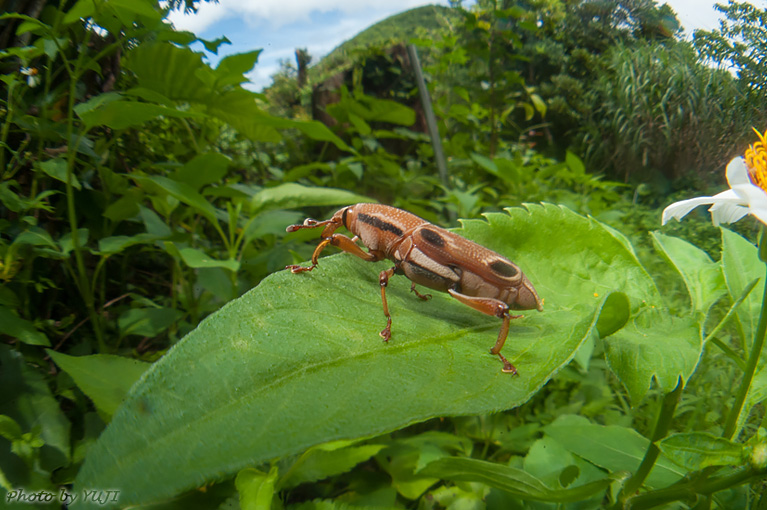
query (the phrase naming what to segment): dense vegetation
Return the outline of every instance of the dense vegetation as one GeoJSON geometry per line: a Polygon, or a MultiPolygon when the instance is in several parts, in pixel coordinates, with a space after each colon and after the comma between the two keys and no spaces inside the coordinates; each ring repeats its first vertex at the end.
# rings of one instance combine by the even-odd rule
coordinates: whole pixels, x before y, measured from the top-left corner
{"type": "Polygon", "coordinates": [[[673,200],[724,188],[724,166],[755,141],[767,115],[764,75],[767,14],[746,3],[728,1],[722,28],[685,40],[673,11],[650,0],[513,0],[417,9],[389,19],[306,70],[309,55],[299,50],[300,70],[287,63],[263,95],[242,87],[260,51],[227,56],[213,69],[190,44],[215,54],[227,40],[204,41],[165,22],[169,8],[195,8],[193,1],[81,0],[13,3],[0,20],[0,495],[4,505],[61,507],[65,493],[101,507],[310,509],[355,508],[760,508],[765,505],[767,372],[760,357],[765,333],[763,243],[755,247],[759,223],[749,216],[728,229],[714,228],[705,213],[660,228],[660,211],[673,200]],[[523,268],[545,300],[545,310],[514,321],[504,352],[519,368],[519,377],[504,375],[489,349],[501,324],[437,293],[425,304],[413,298],[403,277],[388,286],[394,335],[387,345],[376,337],[383,324],[377,276],[389,264],[369,264],[345,254],[322,259],[316,271],[298,276],[280,269],[310,258],[318,232],[285,233],[285,227],[363,200],[399,206],[509,256],[523,268]],[[440,177],[411,67],[391,46],[404,42],[416,44],[428,82],[448,170],[440,177]],[[335,95],[321,106],[326,124],[310,118],[321,90],[335,95]]]}

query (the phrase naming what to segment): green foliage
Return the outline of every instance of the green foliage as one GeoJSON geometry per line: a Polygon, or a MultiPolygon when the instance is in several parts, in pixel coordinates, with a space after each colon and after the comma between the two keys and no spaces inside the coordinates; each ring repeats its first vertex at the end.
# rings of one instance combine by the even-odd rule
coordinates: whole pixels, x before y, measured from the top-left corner
{"type": "MultiPolygon", "coordinates": [[[[680,310],[680,315],[661,314],[662,300],[624,237],[601,224],[554,206],[538,206],[465,222],[462,234],[503,253],[512,253],[546,300],[546,312],[514,323],[506,353],[521,372],[517,379],[501,373],[494,357],[473,355],[489,339],[482,317],[439,294],[429,304],[414,303],[403,287],[389,286],[395,334],[389,345],[370,340],[381,326],[379,301],[374,293],[376,267],[345,255],[322,260],[321,272],[301,277],[284,272],[269,278],[251,292],[210,317],[159,362],[136,385],[89,456],[78,477],[77,486],[124,484],[136,488],[121,494],[124,503],[143,503],[191,488],[208,478],[243,469],[237,478],[247,477],[256,489],[239,489],[241,497],[260,498],[267,482],[269,493],[348,471],[385,448],[380,438],[362,446],[338,443],[319,446],[293,461],[281,476],[273,463],[270,475],[251,473],[246,466],[295,455],[311,445],[384,433],[431,417],[493,412],[523,403],[576,353],[599,337],[611,370],[624,383],[635,406],[642,401],[654,376],[664,392],[671,392],[679,379],[686,385],[704,352],[701,331],[712,305],[726,292],[723,282],[703,294],[693,286],[698,275],[715,270],[730,274],[732,270],[714,263],[688,243],[656,236],[659,246],[689,284],[691,301],[702,306],[680,310]],[[229,440],[199,441],[224,427],[251,432],[229,440]],[[566,231],[575,241],[546,262],[542,254],[551,252],[566,231]],[[182,447],[200,461],[192,466],[170,454],[182,447]],[[194,374],[209,372],[220,374],[214,387],[194,374]],[[335,296],[332,303],[321,298],[329,293],[335,296]],[[326,342],[341,335],[343,343],[326,342]]],[[[411,458],[388,447],[378,462],[394,479],[399,494],[415,500],[438,480],[480,482],[525,500],[567,502],[605,496],[606,487],[637,471],[651,442],[630,427],[598,425],[581,416],[562,415],[545,427],[543,440],[591,464],[568,475],[569,465],[561,465],[555,484],[544,480],[535,448],[529,448],[529,465],[505,467],[488,461],[467,459],[447,453],[424,457],[425,451],[411,458]],[[415,463],[400,476],[398,462],[415,463]]],[[[701,442],[706,434],[675,435],[664,447],[674,461],[693,471],[712,465],[741,465],[738,461],[707,460],[727,441],[701,442]],[[698,461],[682,460],[683,452],[703,448],[698,461]]],[[[649,490],[665,488],[679,481],[687,472],[661,457],[643,482],[649,490]]],[[[754,248],[737,250],[746,259],[756,258],[754,248]]]]}
{"type": "Polygon", "coordinates": [[[724,162],[729,160],[735,153],[732,140],[723,140],[721,133],[729,132],[742,136],[757,119],[758,112],[741,99],[740,89],[727,72],[712,70],[699,62],[694,52],[682,42],[670,46],[642,45],[614,48],[609,54],[607,68],[593,88],[598,107],[593,109],[579,141],[590,167],[616,169],[625,179],[636,178],[646,181],[656,181],[661,175],[668,180],[688,175],[699,180],[720,172],[724,162]]]}

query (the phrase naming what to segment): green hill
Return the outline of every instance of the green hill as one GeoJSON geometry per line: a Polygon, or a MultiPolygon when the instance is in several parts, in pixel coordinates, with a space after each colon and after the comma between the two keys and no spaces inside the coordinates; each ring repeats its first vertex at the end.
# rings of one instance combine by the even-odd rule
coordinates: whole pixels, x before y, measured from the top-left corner
{"type": "Polygon", "coordinates": [[[425,33],[433,31],[450,25],[456,18],[455,12],[448,7],[436,5],[428,5],[411,9],[391,16],[369,27],[350,39],[338,46],[309,70],[311,80],[315,82],[349,64],[355,51],[370,47],[406,42],[413,38],[421,36],[425,33]]]}

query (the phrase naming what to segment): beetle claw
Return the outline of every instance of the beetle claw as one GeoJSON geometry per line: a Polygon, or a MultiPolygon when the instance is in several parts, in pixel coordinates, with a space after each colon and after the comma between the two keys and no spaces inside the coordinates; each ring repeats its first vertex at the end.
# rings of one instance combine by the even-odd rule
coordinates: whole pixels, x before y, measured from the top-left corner
{"type": "Polygon", "coordinates": [[[502,369],[503,374],[504,373],[509,373],[513,375],[511,376],[518,376],[518,374],[517,370],[502,354],[498,353],[497,355],[499,356],[504,365],[502,369]]]}
{"type": "Polygon", "coordinates": [[[391,317],[388,317],[387,324],[387,325],[379,334],[383,340],[384,342],[388,342],[391,337],[391,317]]]}

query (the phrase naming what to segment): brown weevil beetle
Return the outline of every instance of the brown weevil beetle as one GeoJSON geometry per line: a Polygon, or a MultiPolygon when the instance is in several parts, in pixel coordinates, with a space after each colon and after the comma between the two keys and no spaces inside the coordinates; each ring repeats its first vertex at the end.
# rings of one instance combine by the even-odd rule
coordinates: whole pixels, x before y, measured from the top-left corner
{"type": "Polygon", "coordinates": [[[307,267],[292,265],[285,267],[295,273],[313,270],[317,265],[319,255],[327,245],[332,245],[372,263],[388,258],[394,262],[394,267],[381,272],[379,278],[384,313],[388,323],[379,335],[387,342],[391,336],[391,320],[385,291],[389,278],[395,274],[403,274],[412,281],[411,290],[423,301],[432,296],[420,294],[415,288],[416,284],[448,293],[457,300],[483,313],[501,318],[503,322],[496,342],[490,351],[501,359],[504,372],[516,375],[518,371],[500,352],[507,338],[511,320],[523,316],[509,314],[510,310],[542,310],[543,302],[538,296],[532,284],[514,263],[497,253],[447,230],[434,225],[407,211],[385,205],[362,203],[339,209],[330,220],[320,221],[306,219],[303,224],[287,226],[287,232],[323,227],[321,239],[312,256],[312,265],[307,267]],[[333,232],[343,226],[356,236],[352,238],[333,232]],[[358,239],[367,249],[367,253],[357,243],[358,239]]]}

